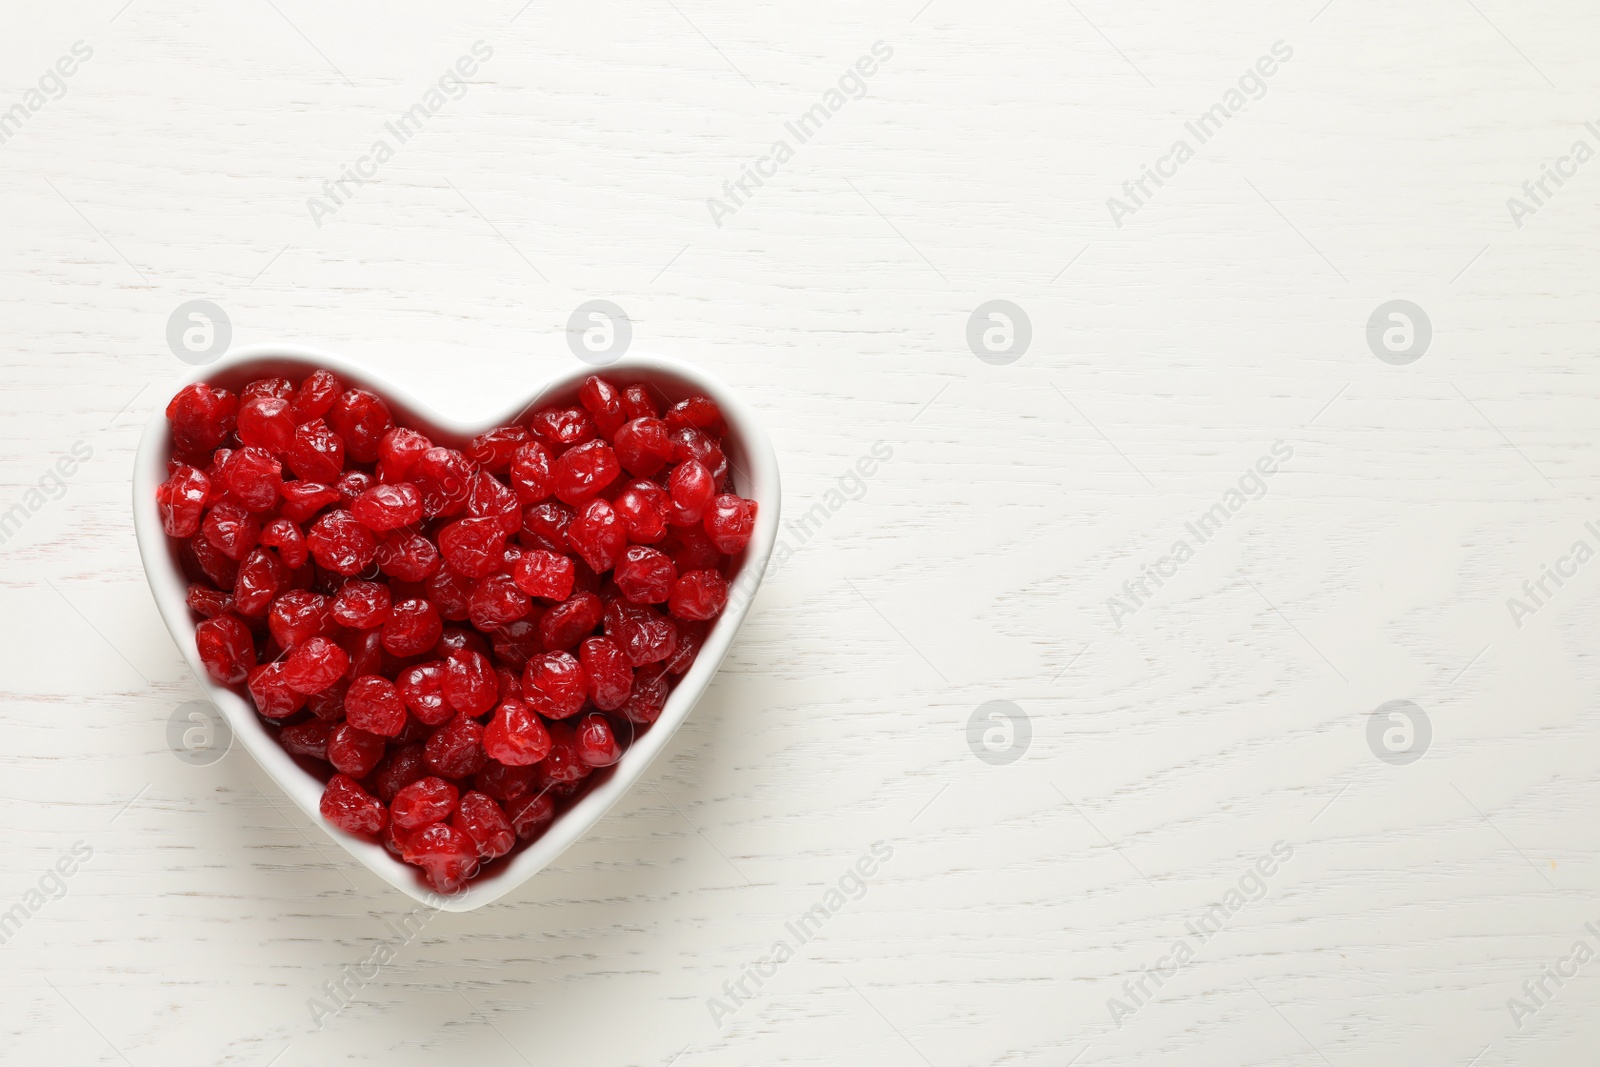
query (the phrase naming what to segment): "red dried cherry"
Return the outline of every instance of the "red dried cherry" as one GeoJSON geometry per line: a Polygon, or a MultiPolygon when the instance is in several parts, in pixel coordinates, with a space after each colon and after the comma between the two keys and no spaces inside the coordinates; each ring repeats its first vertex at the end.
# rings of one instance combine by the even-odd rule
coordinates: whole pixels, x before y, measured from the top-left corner
{"type": "Polygon", "coordinates": [[[670,613],[679,618],[695,620],[708,620],[714,618],[721,612],[727,601],[727,583],[721,574],[712,570],[695,570],[680,576],[674,585],[669,602],[670,613]]]}
{"type": "Polygon", "coordinates": [[[326,416],[327,422],[343,440],[351,458],[359,463],[373,463],[378,459],[380,441],[394,423],[387,405],[376,395],[362,389],[349,389],[335,401],[326,416]]]}
{"type": "Polygon", "coordinates": [[[407,722],[406,707],[396,686],[387,679],[378,675],[368,674],[356,678],[350,683],[344,703],[347,720],[352,726],[382,737],[394,737],[401,733],[407,722]]]}
{"type": "Polygon", "coordinates": [[[630,601],[637,604],[663,603],[667,601],[678,576],[676,568],[671,559],[659,550],[635,544],[626,549],[615,565],[613,577],[619,591],[630,601]]]}
{"type": "Polygon", "coordinates": [[[574,571],[572,560],[564,555],[541,549],[533,549],[523,553],[514,566],[512,576],[517,587],[528,596],[537,596],[556,601],[563,601],[570,595],[573,587],[574,571]]]}
{"type": "Polygon", "coordinates": [[[590,767],[599,768],[610,766],[618,761],[622,754],[622,747],[618,742],[606,717],[598,713],[591,713],[581,717],[575,724],[574,747],[579,758],[590,767]]]}
{"type": "Polygon", "coordinates": [[[386,749],[385,739],[381,736],[365,731],[346,722],[336,725],[330,734],[327,747],[328,760],[339,771],[357,779],[365,778],[378,765],[386,749]]]}
{"type": "MultiPolygon", "coordinates": [[[[339,680],[350,666],[350,659],[344,650],[328,638],[317,636],[294,648],[287,657],[284,675],[286,683],[299,694],[308,695],[323,691],[339,680]]],[[[347,695],[346,707],[348,711],[350,701],[347,695]]]]}
{"type": "Polygon", "coordinates": [[[423,510],[421,492],[409,482],[377,483],[366,489],[351,502],[350,509],[355,518],[369,529],[380,533],[394,530],[421,521],[423,510]]]}
{"type": "Polygon", "coordinates": [[[616,710],[625,704],[631,692],[633,675],[632,665],[618,644],[610,637],[598,636],[585,639],[580,646],[579,657],[588,681],[588,692],[596,707],[606,711],[616,710]]]}
{"type": "Polygon", "coordinates": [[[177,463],[168,478],[157,490],[157,501],[164,532],[173,537],[186,538],[192,536],[198,529],[210,491],[210,479],[197,468],[177,463]]]}
{"type": "Polygon", "coordinates": [[[482,744],[483,728],[476,720],[464,715],[458,715],[429,736],[425,749],[425,757],[429,766],[439,775],[451,778],[466,778],[481,769],[487,757],[482,744]]]}
{"type": "Polygon", "coordinates": [[[324,818],[341,829],[354,834],[377,835],[384,827],[387,815],[381,802],[362,788],[353,778],[344,774],[335,774],[330,780],[321,799],[320,811],[324,818]]]}
{"type": "Polygon", "coordinates": [[[382,647],[392,655],[399,657],[415,656],[429,651],[437,642],[442,633],[442,621],[434,605],[424,599],[411,598],[393,604],[390,617],[380,628],[382,647]]]}
{"type": "Polygon", "coordinates": [[[442,725],[455,714],[443,697],[444,664],[442,660],[413,666],[402,672],[397,681],[400,695],[411,712],[422,723],[432,726],[442,725]]]}
{"type": "Polygon", "coordinates": [[[376,557],[378,542],[373,533],[350,512],[345,510],[333,510],[324,514],[313,523],[306,536],[308,549],[319,566],[336,574],[349,577],[359,574],[368,568],[376,557]]]}
{"type": "Polygon", "coordinates": [[[474,842],[482,859],[491,860],[509,852],[517,840],[512,823],[494,799],[480,792],[472,791],[463,794],[450,820],[450,825],[461,831],[474,842]]]}
{"type": "Polygon", "coordinates": [[[379,626],[389,618],[392,606],[392,595],[388,586],[379,582],[351,579],[345,582],[331,604],[330,615],[340,625],[359,630],[371,629],[379,626]]]}
{"type": "Polygon", "coordinates": [[[459,794],[455,786],[437,776],[426,776],[413,781],[398,790],[391,805],[391,817],[396,824],[405,829],[418,829],[445,819],[455,810],[459,794]]]}
{"type": "Polygon", "coordinates": [[[509,699],[502,701],[484,732],[482,742],[487,755],[502,764],[519,767],[535,765],[548,754],[551,744],[549,735],[542,721],[529,705],[521,700],[509,699]]]}
{"type": "Polygon", "coordinates": [[[575,714],[582,709],[588,694],[588,678],[579,660],[567,652],[550,652],[530,659],[524,671],[523,680],[524,700],[535,710],[547,719],[563,719],[575,714]]]}

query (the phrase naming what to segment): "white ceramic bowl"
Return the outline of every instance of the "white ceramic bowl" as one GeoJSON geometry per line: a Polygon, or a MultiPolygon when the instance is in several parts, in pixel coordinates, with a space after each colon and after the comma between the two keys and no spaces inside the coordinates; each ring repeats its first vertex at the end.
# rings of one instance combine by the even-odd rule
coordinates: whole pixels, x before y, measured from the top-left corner
{"type": "Polygon", "coordinates": [[[255,378],[278,374],[298,380],[317,368],[329,368],[348,386],[364,387],[384,398],[398,422],[418,428],[437,443],[458,446],[484,430],[518,420],[539,405],[573,399],[585,377],[597,372],[618,383],[649,382],[674,400],[698,391],[717,401],[729,426],[724,443],[737,493],[758,502],[757,526],[730,587],[729,604],[709,634],[695,662],[673,689],[658,721],[625,752],[609,778],[559,817],[540,839],[454,896],[441,897],[423,885],[414,868],[395,859],[379,844],[347,834],[328,824],[319,813],[322,784],[296,764],[261,721],[248,697],[212,682],[199,660],[194,634],[196,621],[186,605],[187,583],[180,569],[175,544],[162,531],[155,491],[165,478],[171,438],[163,404],[150,417],[137,453],[133,483],[133,512],[139,549],[152,592],[166,624],[209,697],[226,717],[236,737],[289,797],[331,837],[385,881],[419,901],[450,911],[468,911],[499,899],[538,872],[591,827],[639,779],[685,719],[714,676],[748,610],[775,544],[780,512],[780,483],[775,451],[754,412],[724,383],[692,365],[659,356],[632,353],[601,369],[577,364],[541,383],[491,417],[469,422],[431,409],[381,373],[326,352],[298,346],[275,344],[241,348],[171,384],[167,398],[191,382],[204,381],[234,389],[255,378]]]}

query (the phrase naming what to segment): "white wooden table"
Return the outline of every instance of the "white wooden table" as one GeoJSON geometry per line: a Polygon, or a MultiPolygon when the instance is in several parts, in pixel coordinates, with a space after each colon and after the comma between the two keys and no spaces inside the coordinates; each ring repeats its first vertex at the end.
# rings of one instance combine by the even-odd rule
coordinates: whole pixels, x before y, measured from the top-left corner
{"type": "Polygon", "coordinates": [[[1600,163],[1569,158],[1575,141],[1600,149],[1593,4],[1344,0],[1233,4],[707,3],[312,4],[307,0],[98,0],[12,7],[0,38],[0,289],[4,302],[0,690],[0,1062],[7,1064],[930,1064],[1592,1064],[1596,1041],[1600,783],[1600,566],[1571,547],[1600,548],[1595,240],[1600,163]],[[591,298],[624,308],[638,346],[702,362],[763,411],[781,454],[796,554],[768,580],[719,679],[650,779],[581,843],[507,902],[395,935],[408,902],[340,855],[239,752],[197,767],[168,749],[168,720],[199,693],[146,595],[129,525],[128,476],[138,431],[183,367],[166,341],[168,316],[194,298],[224,309],[236,344],[295,339],[383,365],[449,407],[486,410],[568,360],[567,316],[591,298]],[[991,299],[1022,308],[1032,335],[1025,352],[1001,319],[968,320],[991,299]],[[1427,316],[1380,320],[1375,350],[1366,323],[1393,299],[1427,316]],[[346,984],[349,1004],[313,1021],[329,982],[346,984]],[[849,874],[876,841],[888,856],[859,884],[849,874]],[[891,456],[859,483],[849,472],[876,447],[891,456]],[[1417,711],[1372,725],[1391,700],[1417,711]]]}

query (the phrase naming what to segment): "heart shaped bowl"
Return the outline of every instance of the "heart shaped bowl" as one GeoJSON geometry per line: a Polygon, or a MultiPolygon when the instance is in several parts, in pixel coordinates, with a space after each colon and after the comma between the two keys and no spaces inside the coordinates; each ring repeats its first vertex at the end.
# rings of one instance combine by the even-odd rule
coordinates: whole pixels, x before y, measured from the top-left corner
{"type": "Polygon", "coordinates": [[[497,861],[459,892],[446,897],[429,890],[412,867],[391,856],[381,845],[328,825],[319,812],[323,783],[296,763],[264,724],[246,695],[212,681],[200,661],[195,640],[196,618],[186,605],[187,582],[179,564],[176,544],[162,530],[155,490],[165,479],[171,444],[164,403],[153,412],[139,445],[133,479],[133,512],[138,545],[149,584],[164,621],[210,700],[220,709],[238,739],[290,799],[341,846],[384,881],[421,902],[445,911],[466,912],[496,901],[533,876],[594,825],[617,800],[640,779],[686,718],[713,678],[747,612],[775,544],[780,512],[780,478],[774,450],[755,413],[726,384],[688,363],[650,354],[629,354],[602,368],[578,364],[558,373],[507,408],[478,419],[462,419],[432,410],[382,373],[326,352],[285,343],[239,348],[172,384],[169,395],[199,380],[237,391],[254,378],[277,375],[299,379],[321,367],[336,373],[346,385],[368,389],[385,399],[398,423],[414,427],[439,444],[460,448],[475,434],[520,420],[540,406],[574,400],[583,379],[597,372],[621,384],[647,383],[674,401],[696,392],[710,396],[720,406],[729,430],[724,441],[736,492],[759,503],[755,529],[730,582],[729,602],[705,640],[697,658],[672,691],[658,720],[629,747],[608,777],[557,818],[539,839],[510,857],[497,861]]]}

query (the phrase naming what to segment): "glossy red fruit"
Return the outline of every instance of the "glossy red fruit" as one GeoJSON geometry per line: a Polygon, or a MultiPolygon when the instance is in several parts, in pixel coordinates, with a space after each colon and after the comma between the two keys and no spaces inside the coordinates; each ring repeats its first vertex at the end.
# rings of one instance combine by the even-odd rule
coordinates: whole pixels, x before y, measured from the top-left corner
{"type": "Polygon", "coordinates": [[[643,417],[659,417],[660,409],[649,388],[641,384],[632,384],[622,390],[622,402],[624,413],[630,420],[643,417]]]}
{"type": "Polygon", "coordinates": [[[601,436],[605,438],[612,438],[620,427],[627,421],[628,417],[623,408],[621,394],[613,384],[597,376],[589,376],[579,389],[579,400],[590,416],[601,436]]]}
{"type": "Polygon", "coordinates": [[[528,430],[519,426],[505,426],[488,431],[473,438],[466,450],[467,456],[483,470],[498,475],[505,472],[517,450],[529,440],[528,430]]]}
{"type": "Polygon", "coordinates": [[[311,758],[325,762],[327,744],[332,728],[328,722],[317,719],[312,719],[283,727],[278,736],[285,749],[292,754],[311,758]]]}
{"type": "Polygon", "coordinates": [[[652,482],[641,480],[630,483],[613,501],[613,506],[623,523],[630,541],[636,544],[655,544],[663,540],[667,533],[667,515],[671,497],[664,488],[652,482]]]}
{"type": "Polygon", "coordinates": [[[372,474],[360,470],[347,470],[336,480],[335,487],[340,493],[339,507],[349,511],[357,499],[365,492],[378,483],[372,474]]]}
{"type": "Polygon", "coordinates": [[[195,564],[213,584],[220,588],[231,590],[236,581],[238,564],[215,547],[207,537],[202,522],[202,530],[186,543],[186,550],[195,564]]]}
{"type": "Polygon", "coordinates": [[[425,435],[409,428],[394,428],[385,433],[379,444],[379,454],[376,469],[379,482],[398,482],[408,480],[423,454],[434,446],[425,435]]]}
{"type": "Polygon", "coordinates": [[[541,442],[529,441],[519,446],[513,454],[508,470],[510,485],[520,503],[526,505],[541,502],[550,496],[554,489],[553,462],[548,449],[541,442]]]}
{"type": "Polygon", "coordinates": [[[654,664],[635,672],[632,692],[621,710],[623,715],[631,722],[641,725],[651,724],[658,719],[663,709],[671,688],[669,677],[661,664],[654,664]]]}
{"type": "Polygon", "coordinates": [[[338,490],[332,486],[321,483],[301,480],[284,481],[279,492],[282,498],[281,515],[294,523],[303,524],[324,507],[339,500],[338,490]]]}
{"type": "Polygon", "coordinates": [[[293,442],[296,424],[290,400],[271,396],[255,396],[244,400],[240,405],[237,421],[237,434],[243,444],[260,448],[280,457],[287,453],[293,442]]]}
{"type": "Polygon", "coordinates": [[[561,554],[541,549],[533,549],[523,553],[513,568],[512,577],[519,590],[529,596],[535,596],[561,602],[569,597],[573,588],[574,572],[572,560],[561,554]]]}
{"type": "Polygon", "coordinates": [[[184,387],[168,404],[166,412],[171,428],[174,449],[179,455],[192,456],[210,452],[221,445],[234,428],[238,406],[238,397],[226,389],[215,389],[203,382],[184,387]]]}
{"type": "Polygon", "coordinates": [[[613,577],[619,591],[631,602],[638,604],[666,603],[678,576],[676,567],[667,555],[650,547],[634,545],[625,550],[615,566],[613,577]]]}
{"type": "Polygon", "coordinates": [[[463,576],[448,567],[442,567],[424,583],[427,599],[432,602],[442,617],[454,621],[462,621],[470,616],[472,591],[476,583],[472,578],[463,576]]]}
{"type": "Polygon", "coordinates": [[[365,674],[351,681],[346,694],[344,704],[347,720],[353,726],[372,734],[387,738],[399,735],[407,724],[407,711],[398,689],[391,681],[379,675],[365,674]]]}
{"type": "Polygon", "coordinates": [[[382,647],[392,655],[403,658],[422,654],[430,650],[437,642],[442,632],[443,624],[438,612],[428,600],[412,598],[393,604],[390,617],[380,628],[382,647]]]}
{"type": "Polygon", "coordinates": [[[354,517],[370,530],[385,533],[420,521],[423,515],[422,497],[415,485],[407,482],[378,483],[364,490],[349,506],[354,517]]]}
{"type": "Polygon", "coordinates": [[[425,749],[425,757],[429,766],[439,775],[455,779],[466,778],[481,769],[487,758],[482,742],[484,727],[474,719],[463,715],[457,715],[428,738],[425,749]]]}
{"type": "Polygon", "coordinates": [[[449,823],[474,842],[482,859],[491,860],[509,852],[516,842],[515,830],[510,820],[495,800],[481,792],[471,791],[463,794],[449,823]]]}
{"type": "Polygon", "coordinates": [[[327,689],[306,698],[306,710],[325,723],[334,724],[343,720],[345,712],[343,703],[348,683],[342,680],[327,689]]]}
{"type": "Polygon", "coordinates": [[[425,763],[423,743],[416,743],[391,748],[374,773],[373,778],[377,796],[387,804],[392,804],[401,789],[429,775],[430,771],[425,763]]]}
{"type": "Polygon", "coordinates": [[[730,493],[724,493],[714,497],[704,513],[703,526],[709,539],[719,552],[731,555],[743,550],[752,536],[757,512],[757,503],[730,493]]]}
{"type": "Polygon", "coordinates": [[[665,413],[664,419],[668,426],[675,429],[688,426],[717,437],[722,435],[725,428],[723,416],[716,402],[703,395],[693,395],[672,405],[665,413]]]}
{"type": "Polygon", "coordinates": [[[528,548],[540,548],[561,553],[569,552],[571,547],[567,539],[567,532],[574,517],[572,510],[554,500],[529,506],[524,512],[522,532],[519,536],[519,542],[528,548]]]}
{"type": "Polygon", "coordinates": [[[627,544],[627,532],[620,518],[610,504],[605,499],[596,499],[582,506],[568,530],[568,541],[588,566],[598,574],[610,569],[627,544]]]}
{"type": "Polygon", "coordinates": [[[711,474],[715,483],[720,484],[727,470],[727,461],[719,445],[705,434],[691,427],[681,427],[671,431],[669,435],[673,443],[673,460],[679,463],[692,459],[702,464],[711,474]]]}
{"type": "Polygon", "coordinates": [[[565,601],[550,608],[539,620],[539,637],[545,648],[554,651],[572,649],[600,623],[604,609],[599,597],[590,592],[576,592],[565,601]]]}
{"type": "MultiPolygon", "coordinates": [[[[473,787],[504,804],[525,797],[531,792],[535,775],[531,765],[517,766],[508,765],[492,757],[473,779],[473,787]]],[[[486,748],[493,723],[485,731],[485,742],[486,748]]]]}
{"type": "Polygon", "coordinates": [[[175,465],[167,480],[157,489],[157,502],[164,532],[171,537],[188,538],[198,530],[210,490],[210,479],[199,469],[181,463],[175,465]]]}
{"type": "Polygon", "coordinates": [[[315,637],[322,637],[331,629],[328,614],[328,599],[321,594],[302,589],[291,589],[272,602],[272,608],[267,609],[267,628],[280,648],[293,648],[315,637]]]}
{"type": "Polygon", "coordinates": [[[212,618],[232,610],[232,595],[204,585],[192,584],[188,587],[185,604],[193,611],[204,618],[212,618]]]}
{"type": "Polygon", "coordinates": [[[552,748],[546,758],[538,767],[538,782],[542,783],[541,787],[567,785],[577,782],[591,773],[592,768],[579,757],[574,727],[570,722],[551,723],[552,748]]]}
{"type": "Polygon", "coordinates": [[[360,523],[350,511],[334,510],[321,515],[311,526],[306,535],[307,546],[318,566],[337,574],[349,577],[362,573],[374,562],[379,544],[373,532],[360,523]]]}
{"type": "Polygon", "coordinates": [[[483,734],[483,746],[488,756],[499,763],[515,767],[530,766],[545,758],[549,751],[551,742],[548,732],[537,714],[523,700],[505,700],[500,704],[483,734]]]}
{"type": "Polygon", "coordinates": [[[714,483],[711,473],[697,460],[691,459],[678,464],[667,481],[671,498],[667,516],[669,524],[677,526],[694,526],[701,522],[714,494],[714,483]]]}
{"type": "Polygon", "coordinates": [[[285,664],[281,660],[251,668],[247,676],[246,687],[259,713],[268,719],[283,719],[295,714],[304,706],[305,697],[290,687],[285,676],[285,664]]]}
{"type": "Polygon", "coordinates": [[[625,424],[617,431],[614,442],[616,455],[621,465],[632,475],[646,478],[653,477],[673,459],[673,447],[667,424],[656,418],[646,417],[635,419],[625,424]]]}
{"type": "Polygon", "coordinates": [[[237,562],[242,561],[257,544],[261,529],[260,519],[242,506],[224,501],[214,504],[201,523],[201,532],[207,542],[229,559],[237,562]]]}
{"type": "MultiPolygon", "coordinates": [[[[493,634],[493,651],[502,669],[514,671],[518,677],[529,657],[545,650],[538,634],[538,619],[533,613],[497,628],[493,634]]],[[[505,681],[502,677],[502,697],[507,693],[505,681]]]]}
{"type": "Polygon", "coordinates": [[[427,449],[417,460],[411,473],[411,479],[422,493],[424,513],[427,517],[455,516],[466,509],[474,472],[472,464],[461,452],[438,446],[427,449]]]}
{"type": "Polygon", "coordinates": [[[366,777],[378,764],[386,750],[385,739],[381,736],[365,731],[344,722],[335,726],[329,737],[327,750],[329,762],[341,772],[358,779],[366,777]]]}
{"type": "Polygon", "coordinates": [[[286,463],[299,479],[330,485],[337,481],[344,467],[345,449],[343,440],[320,418],[299,425],[285,457],[286,463]]]}
{"type": "Polygon", "coordinates": [[[681,574],[694,570],[717,568],[722,561],[722,557],[701,526],[674,527],[671,543],[661,546],[670,555],[681,574]]]}
{"type": "Polygon", "coordinates": [[[327,413],[326,419],[330,427],[343,439],[350,458],[356,462],[366,464],[375,462],[378,458],[380,442],[394,422],[386,404],[376,395],[362,389],[350,389],[339,396],[327,413]]]}
{"type": "Polygon", "coordinates": [[[417,779],[398,790],[390,807],[391,819],[403,829],[418,829],[446,819],[456,808],[459,792],[455,786],[439,777],[431,775],[417,779]]]}
{"type": "Polygon", "coordinates": [[[488,712],[495,706],[498,696],[498,685],[492,665],[487,657],[473,650],[463,649],[450,653],[444,664],[443,695],[446,702],[458,713],[476,717],[488,712]]]}
{"type": "Polygon", "coordinates": [[[705,622],[680,620],[677,625],[678,635],[675,649],[671,656],[662,663],[670,674],[680,675],[686,672],[696,659],[709,628],[705,622]]]}
{"type": "Polygon", "coordinates": [[[292,399],[295,391],[294,383],[289,379],[281,376],[255,379],[245,385],[240,391],[241,403],[249,399],[259,397],[288,400],[292,399]]]}
{"type": "Polygon", "coordinates": [[[568,652],[550,652],[531,659],[524,670],[523,681],[524,700],[538,713],[548,719],[562,719],[575,714],[582,709],[588,694],[588,678],[579,660],[568,652]]]}
{"type": "Polygon", "coordinates": [[[233,592],[234,610],[245,618],[259,618],[265,616],[274,597],[289,588],[289,572],[273,553],[266,549],[256,548],[247,556],[238,569],[233,592]]]}
{"type": "Polygon", "coordinates": [[[590,767],[599,768],[610,766],[620,759],[623,751],[606,717],[598,713],[588,713],[575,722],[574,737],[574,748],[579,758],[590,767]]]}
{"type": "Polygon", "coordinates": [[[250,629],[231,614],[220,614],[195,627],[195,645],[200,651],[200,662],[205,665],[205,672],[219,685],[238,685],[256,663],[256,645],[250,636],[250,629]]]}
{"type": "Polygon", "coordinates": [[[675,617],[692,620],[709,620],[720,614],[727,602],[728,590],[726,579],[714,570],[698,570],[689,572],[679,577],[674,585],[669,602],[669,610],[675,617]]]}
{"type": "Polygon", "coordinates": [[[413,666],[401,672],[397,680],[397,687],[404,702],[414,716],[426,725],[437,726],[447,722],[454,714],[453,709],[446,702],[443,694],[444,664],[441,660],[413,666]]]}
{"type": "Polygon", "coordinates": [[[580,646],[579,658],[588,682],[588,695],[597,707],[604,711],[616,710],[626,703],[632,689],[633,667],[620,647],[612,638],[600,636],[585,639],[580,646]]]}
{"type": "Polygon", "coordinates": [[[438,533],[438,546],[446,566],[463,576],[475,580],[485,577],[499,566],[503,560],[507,534],[498,520],[492,517],[480,518],[467,517],[448,524],[438,533]]]}
{"type": "Polygon", "coordinates": [[[522,507],[514,491],[488,472],[480,471],[474,478],[468,499],[467,514],[475,518],[493,518],[508,536],[518,533],[522,528],[522,507]]]}
{"type": "Polygon", "coordinates": [[[605,634],[616,642],[632,664],[636,667],[659,662],[670,657],[676,647],[676,625],[652,607],[636,605],[619,598],[606,606],[604,612],[605,634]]]}
{"type": "Polygon", "coordinates": [[[536,839],[554,821],[555,809],[553,798],[545,793],[528,794],[506,804],[506,811],[520,840],[529,841],[536,839]]]}
{"type": "Polygon", "coordinates": [[[387,815],[382,803],[375,797],[368,793],[349,775],[335,774],[326,787],[320,803],[320,812],[324,818],[346,832],[374,836],[384,829],[387,815]]]}
{"type": "Polygon", "coordinates": [[[595,437],[595,427],[585,411],[580,408],[545,408],[529,418],[529,429],[548,445],[563,448],[574,446],[595,437]]]}
{"type": "Polygon", "coordinates": [[[593,498],[605,489],[622,472],[617,456],[610,445],[599,439],[578,445],[563,453],[553,464],[554,494],[560,500],[575,507],[593,498]]]}
{"type": "Polygon", "coordinates": [[[331,603],[330,612],[331,618],[340,625],[353,629],[364,630],[378,627],[389,618],[392,607],[392,595],[388,586],[382,582],[351,579],[344,583],[331,603]]]}
{"type": "Polygon", "coordinates": [[[428,884],[437,892],[448,894],[458,892],[476,872],[480,863],[476,844],[462,832],[444,823],[436,823],[411,833],[404,843],[403,854],[405,861],[420,867],[428,884]]]}
{"type": "Polygon", "coordinates": [[[290,687],[300,694],[307,695],[323,691],[339,680],[350,666],[350,658],[341,647],[326,637],[317,636],[295,647],[286,659],[285,680],[290,687]]]}
{"type": "Polygon", "coordinates": [[[290,570],[296,570],[304,566],[309,556],[309,550],[303,534],[299,527],[288,519],[282,517],[270,520],[263,528],[258,541],[260,545],[276,549],[279,558],[290,570]]]}
{"type": "Polygon", "coordinates": [[[342,384],[332,372],[320,369],[309,374],[294,394],[290,413],[295,426],[325,416],[343,390],[342,384]]]}
{"type": "Polygon", "coordinates": [[[375,553],[375,561],[383,574],[402,581],[413,582],[423,581],[438,572],[442,565],[442,560],[435,545],[420,533],[409,530],[398,530],[387,535],[381,540],[375,553]]]}
{"type": "Polygon", "coordinates": [[[532,606],[529,599],[516,584],[511,575],[503,571],[488,576],[474,586],[469,597],[468,616],[474,626],[483,631],[490,631],[528,615],[532,606]]]}

